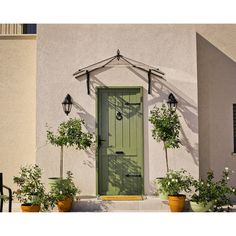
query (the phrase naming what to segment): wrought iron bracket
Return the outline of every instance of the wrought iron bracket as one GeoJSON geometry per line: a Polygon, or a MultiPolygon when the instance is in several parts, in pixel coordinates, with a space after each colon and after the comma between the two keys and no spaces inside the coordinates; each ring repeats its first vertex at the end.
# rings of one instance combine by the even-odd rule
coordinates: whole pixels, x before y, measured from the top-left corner
{"type": "Polygon", "coordinates": [[[148,74],[148,94],[151,94],[151,69],[149,69],[148,74]]]}
{"type": "Polygon", "coordinates": [[[90,74],[88,70],[86,70],[87,82],[87,94],[90,95],[90,74]]]}

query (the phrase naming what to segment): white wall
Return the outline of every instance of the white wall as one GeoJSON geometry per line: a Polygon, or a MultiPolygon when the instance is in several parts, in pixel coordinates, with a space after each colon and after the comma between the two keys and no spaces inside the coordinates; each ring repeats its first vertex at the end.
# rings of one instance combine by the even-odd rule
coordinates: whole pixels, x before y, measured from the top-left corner
{"type": "MultiPolygon", "coordinates": [[[[87,122],[89,131],[95,131],[95,99],[94,88],[101,85],[114,86],[144,86],[144,103],[145,157],[145,194],[151,194],[153,190],[153,180],[157,177],[165,174],[165,161],[162,143],[156,143],[151,136],[151,127],[148,121],[149,113],[155,104],[159,106],[166,101],[170,92],[174,93],[179,102],[178,109],[182,126],[182,137],[184,146],[177,150],[169,150],[169,156],[170,168],[175,169],[185,168],[195,176],[198,176],[198,129],[197,96],[196,47],[196,35],[193,26],[175,25],[39,25],[38,29],[37,94],[37,161],[44,170],[44,178],[46,182],[48,177],[59,175],[59,149],[46,143],[46,131],[45,124],[47,123],[55,129],[62,121],[67,119],[62,109],[61,103],[68,92],[79,106],[73,108],[69,117],[82,117],[87,122]],[[118,47],[123,55],[151,65],[156,66],[166,73],[166,81],[157,80],[153,79],[152,94],[147,95],[147,73],[124,67],[115,67],[105,70],[92,73],[91,80],[91,96],[87,95],[86,82],[83,77],[79,82],[71,75],[80,68],[116,54],[118,47]]],[[[87,152],[70,149],[65,151],[65,171],[70,170],[75,174],[76,183],[82,191],[82,195],[96,195],[96,170],[94,149],[87,152]]]]}

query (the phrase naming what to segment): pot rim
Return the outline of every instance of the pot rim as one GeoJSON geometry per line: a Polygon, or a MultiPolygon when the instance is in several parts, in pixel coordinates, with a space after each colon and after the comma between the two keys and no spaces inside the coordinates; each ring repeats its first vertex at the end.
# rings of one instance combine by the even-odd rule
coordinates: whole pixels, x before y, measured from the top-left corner
{"type": "MultiPolygon", "coordinates": [[[[191,201],[189,201],[191,205],[191,203],[200,204],[205,204],[202,202],[198,202],[190,200],[191,201]]],[[[208,201],[207,204],[212,204],[213,202],[212,201],[208,201]]]]}
{"type": "Polygon", "coordinates": [[[40,204],[36,204],[28,203],[23,203],[25,204],[21,204],[21,206],[40,206],[40,204]]]}
{"type": "Polygon", "coordinates": [[[167,196],[174,197],[186,197],[186,195],[184,194],[170,195],[170,194],[167,196]]]}

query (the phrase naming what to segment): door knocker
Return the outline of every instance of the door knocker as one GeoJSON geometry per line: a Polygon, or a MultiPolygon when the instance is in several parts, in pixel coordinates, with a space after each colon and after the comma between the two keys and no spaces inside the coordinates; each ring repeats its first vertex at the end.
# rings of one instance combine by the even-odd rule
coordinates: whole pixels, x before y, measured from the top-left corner
{"type": "Polygon", "coordinates": [[[123,118],[122,114],[120,113],[122,112],[117,112],[116,117],[117,120],[122,120],[123,118]]]}

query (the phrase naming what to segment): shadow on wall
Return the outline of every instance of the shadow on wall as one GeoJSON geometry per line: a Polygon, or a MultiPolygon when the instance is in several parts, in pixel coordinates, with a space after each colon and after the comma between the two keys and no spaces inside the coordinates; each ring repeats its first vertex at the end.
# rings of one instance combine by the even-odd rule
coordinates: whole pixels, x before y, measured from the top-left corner
{"type": "MultiPolygon", "coordinates": [[[[152,92],[152,94],[151,94],[153,98],[147,102],[147,106],[149,107],[154,105],[157,103],[163,103],[167,102],[164,99],[168,98],[169,93],[171,93],[175,94],[176,98],[178,101],[178,110],[181,114],[188,127],[192,132],[197,134],[198,132],[198,123],[197,108],[197,104],[190,98],[181,91],[172,85],[167,82],[169,81],[158,79],[160,78],[153,78],[151,91],[152,91],[159,95],[158,97],[154,97],[152,92]]],[[[191,154],[193,160],[196,165],[199,165],[198,152],[198,145],[196,142],[193,146],[188,139],[182,127],[181,129],[182,139],[181,141],[187,152],[191,154]]],[[[129,70],[136,74],[138,77],[147,83],[147,78],[140,74],[132,68],[129,68],[129,70]]]]}
{"type": "MultiPolygon", "coordinates": [[[[95,125],[94,127],[95,121],[95,117],[93,116],[89,113],[79,104],[74,100],[73,101],[73,106],[74,106],[77,111],[78,109],[77,115],[78,113],[79,117],[85,121],[85,127],[88,131],[89,132],[95,135],[95,125]]],[[[95,168],[95,158],[96,148],[95,144],[91,144],[93,145],[88,149],[85,150],[85,152],[87,155],[88,159],[83,161],[83,164],[86,165],[91,168],[95,168]]]]}
{"type": "MultiPolygon", "coordinates": [[[[236,168],[234,161],[231,157],[231,153],[233,150],[233,111],[232,104],[236,102],[236,85],[235,81],[236,69],[236,63],[232,59],[197,32],[196,36],[197,42],[197,61],[198,83],[199,115],[199,139],[200,177],[205,178],[207,173],[210,169],[214,171],[216,178],[221,177],[222,169],[227,166],[232,169],[236,168]]],[[[236,181],[235,176],[232,177],[235,185],[236,181]]]]}
{"type": "MultiPolygon", "coordinates": [[[[95,96],[96,87],[101,86],[106,87],[106,85],[101,82],[96,76],[112,68],[113,67],[105,67],[107,68],[102,68],[98,70],[95,71],[97,72],[94,72],[90,73],[90,82],[89,86],[90,90],[90,95],[88,95],[86,96],[90,96],[92,99],[96,100],[96,94],[95,96]]],[[[86,75],[84,75],[79,78],[76,79],[80,82],[87,80],[86,79],[86,75]]],[[[87,94],[87,87],[86,89],[86,94],[87,94]]]]}

